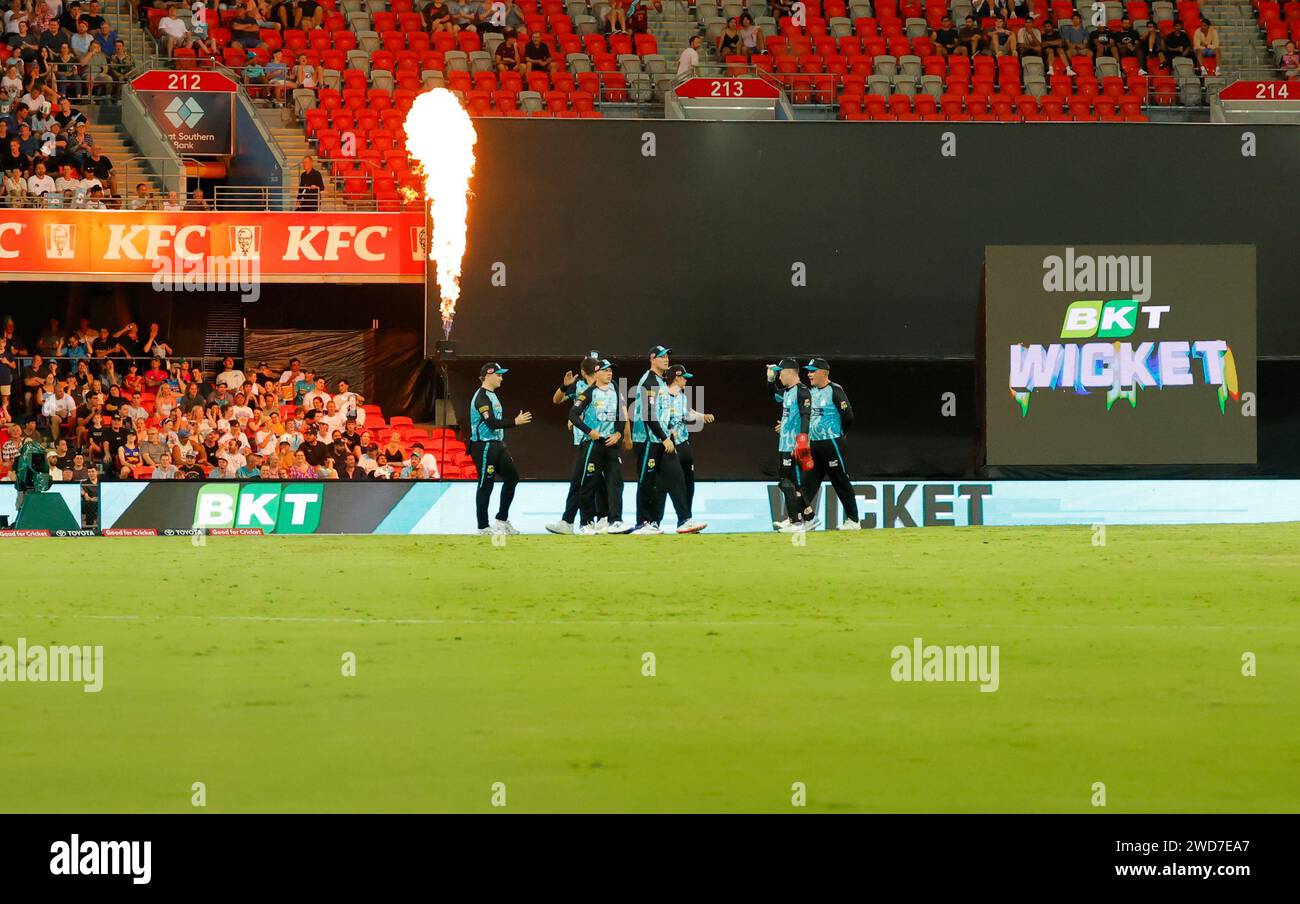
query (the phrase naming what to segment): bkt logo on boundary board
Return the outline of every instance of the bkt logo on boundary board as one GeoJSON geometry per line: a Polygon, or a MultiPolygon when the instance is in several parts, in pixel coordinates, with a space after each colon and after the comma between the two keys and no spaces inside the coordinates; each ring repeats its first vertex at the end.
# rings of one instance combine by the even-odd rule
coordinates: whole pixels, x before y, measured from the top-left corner
{"type": "Polygon", "coordinates": [[[323,485],[318,483],[257,483],[244,485],[232,484],[208,484],[201,487],[195,504],[194,527],[205,529],[238,528],[261,528],[265,533],[288,534],[313,534],[319,526],[323,497],[323,485]]]}

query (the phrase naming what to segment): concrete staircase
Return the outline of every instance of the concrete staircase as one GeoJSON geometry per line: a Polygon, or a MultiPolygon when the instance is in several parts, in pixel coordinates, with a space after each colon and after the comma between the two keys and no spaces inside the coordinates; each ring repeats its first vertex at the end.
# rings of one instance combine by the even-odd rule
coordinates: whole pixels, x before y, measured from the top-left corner
{"type": "Polygon", "coordinates": [[[1222,47],[1219,73],[1227,78],[1228,83],[1238,78],[1259,78],[1276,77],[1274,66],[1250,4],[1244,0],[1200,0],[1200,7],[1204,16],[1212,21],[1219,34],[1222,47]]]}
{"type": "MultiPolygon", "coordinates": [[[[694,10],[681,0],[664,0],[662,13],[651,8],[649,15],[650,31],[656,38],[659,54],[667,61],[669,72],[675,74],[678,60],[682,51],[687,47],[691,36],[704,33],[694,10]]],[[[712,51],[702,46],[701,51],[701,61],[712,58],[712,51]]],[[[708,9],[715,8],[711,0],[704,0],[708,9]]]]}
{"type": "Polygon", "coordinates": [[[93,143],[112,162],[117,180],[117,191],[127,200],[134,196],[135,185],[141,181],[150,183],[156,192],[162,191],[162,184],[150,162],[141,157],[140,151],[122,125],[119,106],[101,103],[85,105],[79,108],[85,112],[88,122],[88,131],[93,143]]]}
{"type": "MultiPolygon", "coordinates": [[[[303,125],[293,117],[292,107],[283,108],[264,106],[258,101],[257,114],[283,152],[290,177],[287,183],[290,196],[295,191],[302,168],[302,159],[307,156],[315,156],[315,148],[306,136],[303,125]]],[[[326,188],[321,197],[321,210],[345,209],[347,205],[343,201],[337,188],[329,177],[328,167],[322,167],[317,159],[317,166],[325,175],[326,188]]],[[[294,197],[285,197],[285,207],[292,207],[294,197]]]]}

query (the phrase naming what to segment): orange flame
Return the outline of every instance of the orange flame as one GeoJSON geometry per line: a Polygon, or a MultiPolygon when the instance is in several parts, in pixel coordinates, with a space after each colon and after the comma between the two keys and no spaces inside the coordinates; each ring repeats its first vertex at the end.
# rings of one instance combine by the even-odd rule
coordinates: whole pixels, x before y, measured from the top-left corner
{"type": "Polygon", "coordinates": [[[473,173],[476,133],[469,115],[451,92],[440,87],[416,97],[405,121],[408,151],[420,167],[425,185],[425,195],[430,205],[431,233],[427,238],[430,260],[434,261],[440,296],[440,310],[445,336],[449,338],[460,290],[460,277],[466,246],[469,183],[473,173]]]}

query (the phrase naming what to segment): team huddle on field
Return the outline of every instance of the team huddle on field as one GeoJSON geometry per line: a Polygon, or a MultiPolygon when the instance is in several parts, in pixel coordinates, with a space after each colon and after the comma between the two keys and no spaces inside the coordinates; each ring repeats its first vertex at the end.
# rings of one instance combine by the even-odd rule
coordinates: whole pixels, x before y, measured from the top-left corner
{"type": "MultiPolygon", "coordinates": [[[[695,467],[691,433],[714,421],[714,415],[693,409],[686,383],[695,376],[671,361],[671,349],[657,345],[648,352],[649,365],[625,400],[613,381],[614,363],[593,353],[582,360],[578,372],[568,371],[551,399],[557,405],[567,404],[575,456],[565,508],[559,520],[546,526],[551,533],[656,535],[667,532],[662,525],[670,500],[678,523],[670,531],[690,535],[708,527],[692,515],[695,467]],[[622,451],[631,451],[637,476],[635,519],[627,520],[623,511],[622,451]]],[[[818,527],[815,505],[821,482],[829,478],[846,516],[839,529],[860,530],[858,509],[843,457],[843,438],[853,421],[853,410],[842,387],[830,380],[828,362],[816,357],[803,364],[789,357],[766,367],[767,391],[782,408],[778,423],[779,485],[786,505],[786,517],[772,525],[782,532],[798,532],[818,527]]],[[[493,361],[480,368],[480,384],[469,405],[469,451],[478,469],[476,508],[478,534],[518,533],[508,519],[519,476],[504,439],[505,430],[531,423],[533,415],[525,410],[509,419],[497,394],[508,369],[493,361]],[[497,481],[502,485],[497,514],[489,521],[491,494],[497,481]]]]}

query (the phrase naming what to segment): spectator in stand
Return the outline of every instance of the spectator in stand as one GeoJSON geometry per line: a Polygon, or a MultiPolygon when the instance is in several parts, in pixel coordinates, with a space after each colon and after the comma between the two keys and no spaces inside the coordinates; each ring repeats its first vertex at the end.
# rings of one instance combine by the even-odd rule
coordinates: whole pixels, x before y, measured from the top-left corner
{"type": "Polygon", "coordinates": [[[193,449],[183,454],[183,463],[180,467],[177,475],[177,479],[198,480],[203,480],[206,476],[199,462],[197,454],[193,449]]]}
{"type": "Polygon", "coordinates": [[[101,152],[98,147],[92,146],[89,150],[89,155],[85,163],[85,168],[88,175],[94,177],[105,190],[112,195],[117,195],[116,175],[111,160],[101,152]]]}
{"type": "Polygon", "coordinates": [[[184,208],[179,201],[178,196],[176,191],[173,190],[168,192],[167,198],[162,202],[161,209],[164,211],[180,211],[184,208]]]}
{"type": "Polygon", "coordinates": [[[179,475],[178,469],[169,457],[164,457],[158,464],[153,467],[151,479],[158,480],[171,480],[178,479],[179,475]]]}
{"type": "Polygon", "coordinates": [[[1089,55],[1097,59],[1108,57],[1118,60],[1116,37],[1109,29],[1103,26],[1099,26],[1091,32],[1088,41],[1088,47],[1089,55]]]}
{"type": "Polygon", "coordinates": [[[1202,17],[1200,26],[1194,34],[1193,39],[1193,46],[1200,73],[1203,76],[1217,70],[1220,42],[1217,30],[1209,19],[1202,17]]]}
{"type": "Polygon", "coordinates": [[[245,377],[243,371],[235,367],[235,363],[232,357],[227,356],[223,361],[223,370],[216,376],[216,384],[225,386],[233,391],[240,389],[245,381],[245,377]]]}
{"type": "Polygon", "coordinates": [[[116,459],[118,473],[127,480],[135,477],[135,469],[144,464],[143,454],[138,444],[137,434],[133,430],[127,432],[123,443],[117,450],[116,459]]]}
{"type": "Polygon", "coordinates": [[[426,5],[421,14],[425,24],[425,30],[432,34],[442,31],[457,33],[459,29],[452,19],[450,8],[443,0],[434,0],[426,5]]]}
{"type": "Polygon", "coordinates": [[[289,469],[289,477],[292,479],[313,479],[316,475],[316,470],[308,461],[305,452],[301,449],[294,454],[293,466],[289,469]]]}
{"type": "Polygon", "coordinates": [[[1015,35],[1016,50],[1020,57],[1037,57],[1044,60],[1045,65],[1049,62],[1044,48],[1042,31],[1035,26],[1033,19],[1027,18],[1015,35]]]}
{"type": "Polygon", "coordinates": [[[295,27],[303,30],[320,29],[323,24],[325,11],[323,6],[315,0],[298,0],[295,7],[295,27]]]}
{"type": "Polygon", "coordinates": [[[1145,74],[1150,70],[1158,69],[1162,58],[1163,42],[1154,20],[1147,20],[1145,33],[1140,38],[1137,49],[1140,70],[1140,74],[1145,74]]]}
{"type": "Polygon", "coordinates": [[[310,62],[309,58],[304,54],[299,56],[291,78],[294,87],[303,89],[314,90],[318,87],[316,69],[310,62]]]}
{"type": "Polygon", "coordinates": [[[383,452],[379,452],[376,457],[375,461],[375,465],[369,472],[371,479],[392,479],[394,471],[386,456],[383,452]]]}
{"type": "Polygon", "coordinates": [[[23,175],[23,170],[15,166],[6,170],[3,185],[3,189],[6,205],[10,207],[22,207],[27,205],[27,182],[23,175]]]}
{"type": "Polygon", "coordinates": [[[517,70],[521,64],[516,30],[511,29],[504,32],[504,39],[498,46],[495,53],[495,64],[498,72],[517,70]]]}
{"type": "Polygon", "coordinates": [[[610,0],[610,4],[604,16],[604,24],[607,32],[611,34],[627,32],[627,0],[610,0]]]}
{"type": "MultiPolygon", "coordinates": [[[[1122,17],[1120,30],[1114,33],[1116,57],[1121,60],[1129,57],[1137,59],[1141,68],[1141,55],[1139,51],[1141,42],[1141,37],[1133,27],[1132,19],[1126,15],[1122,17]]],[[[1144,70],[1141,74],[1145,74],[1144,70]]]]}
{"type": "Polygon", "coordinates": [[[1195,63],[1195,58],[1192,51],[1192,43],[1181,20],[1176,18],[1171,32],[1164,36],[1164,51],[1163,56],[1166,66],[1172,71],[1175,59],[1183,58],[1191,60],[1195,63]]]}
{"type": "Polygon", "coordinates": [[[152,186],[146,182],[141,182],[136,185],[136,194],[128,203],[128,209],[133,210],[153,210],[156,206],[156,201],[152,186]]]}
{"type": "Polygon", "coordinates": [[[556,70],[556,64],[552,57],[550,49],[542,40],[542,34],[536,31],[530,34],[530,39],[524,50],[525,64],[528,72],[537,71],[552,73],[556,70]]]}
{"type": "MultiPolygon", "coordinates": [[[[1080,14],[1076,12],[1071,17],[1070,24],[1061,29],[1061,34],[1064,41],[1067,60],[1071,57],[1078,56],[1091,56],[1089,40],[1090,36],[1089,30],[1083,26],[1082,18],[1080,14]]],[[[1067,74],[1072,76],[1076,74],[1072,67],[1067,67],[1067,74]]]]}
{"type": "Polygon", "coordinates": [[[229,27],[232,36],[230,43],[249,51],[268,47],[261,37],[257,16],[247,6],[243,6],[231,21],[229,27]]]}
{"type": "Polygon", "coordinates": [[[411,448],[411,459],[402,472],[403,478],[435,480],[439,478],[439,471],[437,462],[434,456],[425,450],[422,443],[416,441],[411,448]]]}
{"type": "Polygon", "coordinates": [[[184,208],[187,211],[198,211],[205,212],[213,210],[205,197],[203,190],[197,186],[192,192],[184,208]]]}
{"type": "Polygon", "coordinates": [[[344,459],[344,465],[340,470],[338,476],[338,480],[351,481],[363,480],[367,478],[366,472],[357,463],[357,458],[355,454],[347,454],[344,459]]]}
{"type": "Polygon", "coordinates": [[[43,420],[42,426],[46,428],[55,441],[59,439],[65,424],[75,427],[75,414],[76,408],[74,400],[65,391],[62,383],[55,383],[53,394],[45,397],[42,404],[41,413],[43,420]]]}
{"type": "MultiPolygon", "coordinates": [[[[169,8],[166,16],[159,20],[157,27],[164,55],[169,57],[174,55],[174,50],[178,48],[191,48],[195,42],[195,38],[185,21],[179,18],[179,8],[176,4],[169,8]]],[[[239,43],[238,33],[236,33],[233,43],[239,43]]]]}
{"type": "Polygon", "coordinates": [[[938,28],[933,30],[931,34],[932,40],[939,55],[944,56],[949,56],[957,54],[960,45],[959,40],[958,30],[955,26],[951,15],[944,15],[938,28]]]}
{"type": "Polygon", "coordinates": [[[678,77],[693,75],[699,64],[699,49],[701,45],[701,37],[697,34],[691,36],[687,47],[683,49],[678,61],[677,72],[678,77]]]}
{"type": "Polygon", "coordinates": [[[964,19],[963,26],[957,30],[959,43],[957,51],[958,54],[972,57],[987,51],[988,39],[984,32],[973,15],[967,15],[964,19]]]}
{"type": "Polygon", "coordinates": [[[733,17],[728,19],[723,30],[719,34],[715,43],[715,49],[719,58],[724,60],[726,56],[740,55],[741,37],[739,30],[739,22],[737,18],[733,17]]]}
{"type": "Polygon", "coordinates": [[[986,20],[994,18],[997,13],[997,8],[994,0],[972,0],[971,5],[971,11],[982,29],[986,20]]]}
{"type": "Polygon", "coordinates": [[[310,410],[314,404],[315,399],[319,399],[324,403],[330,401],[332,397],[327,391],[325,378],[321,377],[314,380],[311,390],[305,393],[302,398],[300,405],[310,410]]]}
{"type": "Polygon", "coordinates": [[[766,53],[761,30],[756,25],[753,18],[748,11],[743,11],[740,17],[740,32],[742,41],[741,45],[743,54],[748,57],[766,53]]]}
{"type": "Polygon", "coordinates": [[[0,336],[0,408],[8,418],[12,388],[16,381],[18,370],[17,360],[5,337],[0,336]]]}
{"type": "Polygon", "coordinates": [[[55,180],[47,174],[44,161],[37,161],[34,167],[33,175],[29,177],[27,189],[30,196],[39,197],[56,192],[55,180]]]}
{"type": "Polygon", "coordinates": [[[324,181],[320,172],[315,169],[313,158],[309,156],[303,158],[297,197],[297,210],[307,212],[314,212],[318,210],[320,197],[325,187],[324,181]]]}
{"type": "Polygon", "coordinates": [[[272,97],[277,105],[282,105],[286,102],[288,92],[294,88],[295,84],[290,77],[291,75],[289,67],[284,58],[283,49],[278,48],[272,53],[272,58],[265,66],[263,70],[263,76],[265,83],[272,88],[272,97]]]}
{"type": "Polygon", "coordinates": [[[1007,56],[1015,56],[1017,43],[1015,34],[1007,27],[1005,18],[998,15],[995,19],[995,26],[988,34],[989,48],[992,55],[996,57],[1007,56]]]}
{"type": "Polygon", "coordinates": [[[461,2],[450,2],[449,7],[453,22],[459,30],[476,31],[483,16],[483,9],[482,4],[473,0],[461,0],[461,2]]]}
{"type": "Polygon", "coordinates": [[[1300,55],[1294,41],[1287,41],[1280,59],[1280,67],[1281,73],[1287,80],[1292,81],[1300,80],[1300,55]]]}
{"type": "Polygon", "coordinates": [[[1059,59],[1063,67],[1069,71],[1069,61],[1065,48],[1065,41],[1054,20],[1049,15],[1044,22],[1041,31],[1041,36],[1045,66],[1048,76],[1054,72],[1054,60],[1059,59]]]}
{"type": "Polygon", "coordinates": [[[45,51],[45,59],[53,59],[59,55],[60,47],[68,44],[71,38],[70,33],[62,28],[57,18],[50,18],[47,23],[45,31],[40,34],[38,43],[41,50],[45,51]]]}

